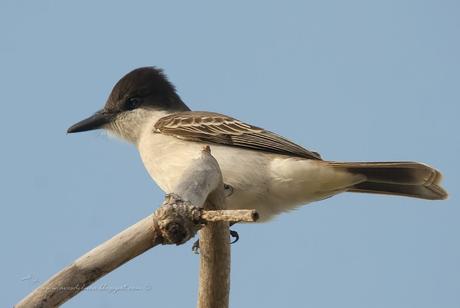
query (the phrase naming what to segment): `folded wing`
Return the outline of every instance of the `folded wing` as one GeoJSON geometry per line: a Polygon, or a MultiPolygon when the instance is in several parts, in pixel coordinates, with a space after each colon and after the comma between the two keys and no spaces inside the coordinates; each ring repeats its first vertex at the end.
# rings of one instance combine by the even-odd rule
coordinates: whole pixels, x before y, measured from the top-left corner
{"type": "Polygon", "coordinates": [[[242,122],[228,116],[210,112],[187,111],[166,116],[157,121],[155,125],[155,132],[173,136],[181,139],[209,143],[214,143],[279,154],[300,157],[300,158],[321,160],[320,154],[310,151],[280,136],[265,130],[242,122]]]}

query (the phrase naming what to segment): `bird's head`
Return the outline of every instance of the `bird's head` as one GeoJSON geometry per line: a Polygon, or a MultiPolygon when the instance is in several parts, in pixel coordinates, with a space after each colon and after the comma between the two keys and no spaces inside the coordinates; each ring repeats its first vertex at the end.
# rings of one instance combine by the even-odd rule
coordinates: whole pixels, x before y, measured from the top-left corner
{"type": "Polygon", "coordinates": [[[177,94],[174,85],[167,78],[161,69],[153,67],[142,67],[129,72],[116,83],[111,92],[104,107],[91,116],[71,126],[67,131],[69,133],[74,133],[103,128],[131,142],[135,142],[138,137],[140,130],[148,118],[154,114],[162,115],[174,112],[189,110],[177,94]]]}

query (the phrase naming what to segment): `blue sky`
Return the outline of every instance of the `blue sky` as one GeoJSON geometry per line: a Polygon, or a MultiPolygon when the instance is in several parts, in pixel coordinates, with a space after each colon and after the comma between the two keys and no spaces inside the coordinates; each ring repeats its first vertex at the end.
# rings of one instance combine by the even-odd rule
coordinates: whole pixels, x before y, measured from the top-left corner
{"type": "MultiPolygon", "coordinates": [[[[1,0],[0,5],[0,73],[2,117],[0,124],[2,151],[0,179],[2,212],[0,219],[1,259],[0,306],[11,306],[43,281],[90,249],[152,212],[160,203],[164,195],[149,178],[134,148],[98,132],[66,136],[66,127],[101,108],[114,83],[129,70],[141,66],[154,65],[164,68],[191,109],[221,112],[271,130],[323,155],[325,159],[352,161],[413,160],[430,164],[443,171],[450,198],[442,203],[396,197],[344,194],[281,216],[266,224],[236,226],[242,240],[233,246],[231,303],[233,307],[277,307],[286,305],[300,307],[458,307],[460,303],[459,189],[460,39],[460,6],[458,1],[181,1],[23,1],[1,0]]],[[[189,307],[196,304],[198,260],[189,243],[180,247],[162,247],[148,252],[95,283],[93,291],[85,291],[67,303],[64,307],[119,307],[134,306],[189,307]]]]}

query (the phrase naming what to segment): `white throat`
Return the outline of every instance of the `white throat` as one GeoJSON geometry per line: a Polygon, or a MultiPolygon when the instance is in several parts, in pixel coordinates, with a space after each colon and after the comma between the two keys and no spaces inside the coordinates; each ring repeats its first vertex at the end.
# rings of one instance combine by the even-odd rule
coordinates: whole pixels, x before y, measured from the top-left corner
{"type": "Polygon", "coordinates": [[[145,129],[150,129],[153,131],[154,124],[161,118],[171,113],[163,110],[139,108],[131,111],[122,112],[108,125],[104,128],[110,133],[126,141],[137,145],[140,137],[142,133],[145,129]]]}

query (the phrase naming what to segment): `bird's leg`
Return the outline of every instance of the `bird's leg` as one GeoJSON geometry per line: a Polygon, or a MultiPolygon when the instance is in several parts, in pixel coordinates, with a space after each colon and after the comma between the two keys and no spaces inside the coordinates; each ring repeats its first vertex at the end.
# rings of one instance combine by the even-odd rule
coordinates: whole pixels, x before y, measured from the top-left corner
{"type": "MultiPolygon", "coordinates": [[[[229,230],[230,234],[230,235],[232,238],[230,244],[234,244],[235,243],[239,240],[239,236],[238,232],[233,230],[229,230]]],[[[192,250],[195,254],[199,254],[200,245],[199,243],[199,239],[195,241],[192,246],[192,250]]],[[[235,222],[230,222],[229,226],[231,226],[235,224],[235,222]]]]}
{"type": "Polygon", "coordinates": [[[195,241],[192,246],[192,252],[196,254],[199,254],[200,247],[199,243],[199,239],[195,241]]]}
{"type": "Polygon", "coordinates": [[[225,198],[226,198],[232,195],[233,193],[233,187],[230,185],[224,183],[224,192],[225,198]]]}
{"type": "MultiPolygon", "coordinates": [[[[230,185],[224,183],[224,189],[225,197],[228,197],[233,194],[233,187],[230,185]]],[[[230,235],[233,239],[231,242],[231,244],[236,243],[239,239],[239,234],[235,231],[230,229],[230,235]]],[[[229,224],[229,228],[230,227],[236,223],[237,222],[230,222],[229,224]]]]}

